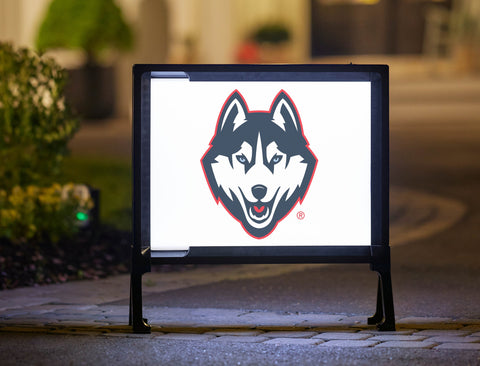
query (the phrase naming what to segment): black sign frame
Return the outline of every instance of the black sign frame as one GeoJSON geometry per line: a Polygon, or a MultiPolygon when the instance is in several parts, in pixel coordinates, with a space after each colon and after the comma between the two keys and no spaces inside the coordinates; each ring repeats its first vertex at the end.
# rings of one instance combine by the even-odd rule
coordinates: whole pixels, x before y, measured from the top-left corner
{"type": "Polygon", "coordinates": [[[140,64],[133,67],[133,230],[130,307],[129,323],[137,333],[150,333],[150,326],[143,317],[142,298],[142,276],[151,270],[151,264],[194,264],[205,263],[216,264],[239,263],[365,263],[370,264],[370,269],[378,274],[377,302],[375,314],[368,319],[368,324],[376,324],[379,330],[395,330],[395,323],[390,263],[389,226],[389,93],[388,66],[384,65],[223,65],[172,65],[140,64]],[[150,80],[155,77],[161,77],[162,73],[182,77],[187,74],[190,80],[267,81],[278,80],[291,81],[371,81],[371,245],[321,246],[265,246],[191,247],[189,251],[182,253],[168,253],[151,250],[149,241],[150,229],[149,213],[150,203],[150,80]]]}

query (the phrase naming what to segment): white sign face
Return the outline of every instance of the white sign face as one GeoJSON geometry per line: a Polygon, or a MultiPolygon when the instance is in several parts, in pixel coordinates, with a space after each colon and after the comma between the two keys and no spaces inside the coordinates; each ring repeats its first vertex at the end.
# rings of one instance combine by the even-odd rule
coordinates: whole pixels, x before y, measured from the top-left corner
{"type": "Polygon", "coordinates": [[[151,80],[151,96],[150,237],[152,250],[186,250],[194,246],[266,246],[371,245],[371,82],[249,82],[227,81],[191,82],[187,79],[156,78],[151,80]]]}

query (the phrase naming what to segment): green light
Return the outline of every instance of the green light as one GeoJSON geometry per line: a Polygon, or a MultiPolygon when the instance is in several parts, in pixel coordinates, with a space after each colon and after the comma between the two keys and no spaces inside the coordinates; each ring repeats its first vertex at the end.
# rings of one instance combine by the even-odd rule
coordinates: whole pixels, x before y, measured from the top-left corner
{"type": "Polygon", "coordinates": [[[89,218],[87,213],[81,212],[77,212],[76,217],[79,221],[85,221],[89,219],[87,218],[89,218]]]}

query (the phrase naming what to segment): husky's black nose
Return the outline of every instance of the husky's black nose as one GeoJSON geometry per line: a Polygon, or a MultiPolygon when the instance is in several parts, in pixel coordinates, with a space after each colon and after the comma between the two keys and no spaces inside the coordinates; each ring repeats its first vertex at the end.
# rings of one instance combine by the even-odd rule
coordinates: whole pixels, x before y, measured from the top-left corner
{"type": "Polygon", "coordinates": [[[252,193],[254,197],[258,200],[260,200],[266,195],[267,189],[264,185],[260,185],[260,184],[252,187],[252,193]]]}

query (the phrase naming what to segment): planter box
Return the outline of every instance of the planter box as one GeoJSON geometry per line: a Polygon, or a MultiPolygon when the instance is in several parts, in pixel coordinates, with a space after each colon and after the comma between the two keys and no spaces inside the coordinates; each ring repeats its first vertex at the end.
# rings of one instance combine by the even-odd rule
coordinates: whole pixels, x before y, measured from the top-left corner
{"type": "Polygon", "coordinates": [[[69,78],[65,90],[66,98],[74,110],[84,118],[89,119],[99,119],[111,117],[114,111],[115,103],[115,86],[114,67],[112,66],[86,65],[80,68],[72,69],[68,69],[69,78]]]}

